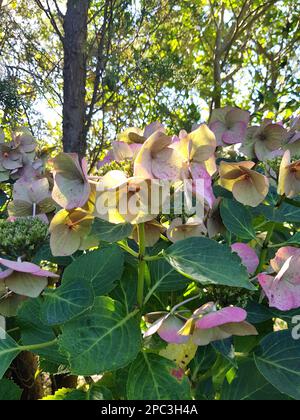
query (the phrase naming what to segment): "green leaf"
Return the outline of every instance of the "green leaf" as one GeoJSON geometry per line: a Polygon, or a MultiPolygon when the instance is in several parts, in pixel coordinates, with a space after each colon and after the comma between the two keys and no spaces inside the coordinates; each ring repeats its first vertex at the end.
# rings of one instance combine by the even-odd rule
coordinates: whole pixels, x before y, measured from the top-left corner
{"type": "Polygon", "coordinates": [[[0,380],[0,401],[19,400],[20,400],[22,392],[22,390],[11,380],[7,379],[3,378],[5,379],[0,380]]]}
{"type": "Polygon", "coordinates": [[[2,190],[0,190],[0,208],[3,207],[3,206],[6,202],[8,199],[8,198],[4,191],[2,190]]]}
{"type": "MultiPolygon", "coordinates": [[[[67,266],[73,262],[73,259],[70,257],[54,257],[52,254],[51,248],[50,247],[50,243],[47,242],[40,247],[34,258],[32,262],[38,265],[40,265],[42,261],[47,261],[51,262],[60,266],[66,267],[67,266]]],[[[77,253],[73,255],[76,257],[77,253]]]]}
{"type": "Polygon", "coordinates": [[[48,325],[56,325],[61,324],[70,320],[83,312],[93,305],[94,299],[94,293],[93,288],[90,282],[83,278],[82,279],[74,278],[70,281],[63,281],[62,285],[55,290],[46,290],[44,294],[44,300],[41,311],[41,317],[44,323],[48,325]]]}
{"type": "Polygon", "coordinates": [[[96,237],[101,241],[113,243],[113,242],[117,242],[127,238],[132,234],[133,228],[131,224],[113,224],[98,218],[95,218],[92,227],[91,235],[96,237]]]}
{"type": "Polygon", "coordinates": [[[166,292],[183,290],[189,284],[188,280],[177,271],[164,259],[162,259],[149,263],[149,267],[151,275],[151,279],[153,283],[153,287],[159,292],[166,292]]]}
{"type": "Polygon", "coordinates": [[[173,374],[178,368],[173,362],[155,354],[147,353],[142,352],[131,366],[127,384],[127,394],[128,400],[187,400],[191,398],[191,394],[189,382],[186,376],[181,379],[177,379],[173,374]]]}
{"type": "Polygon", "coordinates": [[[270,320],[273,316],[270,310],[266,307],[260,304],[253,301],[250,301],[247,306],[246,308],[247,314],[247,321],[252,324],[259,324],[264,322],[270,320]]]}
{"type": "Polygon", "coordinates": [[[116,245],[112,245],[83,255],[75,261],[65,270],[63,278],[64,281],[71,281],[75,278],[80,278],[92,283],[94,290],[96,296],[100,296],[110,292],[114,288],[114,284],[116,281],[121,279],[124,268],[124,252],[116,245]]]}
{"type": "Polygon", "coordinates": [[[227,199],[223,199],[221,205],[220,210],[222,219],[225,226],[230,232],[234,234],[239,238],[247,240],[256,239],[256,234],[252,225],[252,217],[250,211],[246,207],[239,203],[235,201],[227,199]]]}
{"type": "Polygon", "coordinates": [[[200,238],[190,238],[176,243],[164,251],[164,255],[168,262],[179,272],[190,279],[197,281],[204,285],[211,284],[225,285],[240,288],[244,288],[255,291],[255,287],[249,282],[247,270],[242,264],[240,259],[237,254],[233,253],[227,245],[223,245],[207,238],[202,237],[200,238]]]}
{"type": "Polygon", "coordinates": [[[228,338],[228,339],[221,340],[211,343],[212,347],[226,359],[235,367],[237,367],[237,365],[235,357],[235,349],[234,347],[232,338],[228,338]]]}
{"type": "Polygon", "coordinates": [[[292,223],[300,223],[300,208],[290,205],[286,203],[282,203],[279,209],[271,205],[270,206],[262,205],[259,206],[253,211],[257,214],[263,214],[267,220],[274,222],[281,223],[287,222],[292,223]]]}
{"type": "MultiPolygon", "coordinates": [[[[21,330],[21,340],[23,345],[32,345],[45,343],[54,340],[56,336],[52,328],[42,322],[40,317],[43,303],[42,297],[38,299],[30,299],[24,302],[20,308],[17,315],[17,323],[21,330]]],[[[69,365],[66,359],[59,351],[58,345],[52,345],[51,347],[43,348],[33,352],[47,359],[47,361],[64,365],[69,365]]]]}
{"type": "Polygon", "coordinates": [[[255,362],[257,367],[260,372],[266,379],[270,383],[281,392],[297,400],[300,400],[300,347],[299,342],[293,338],[290,330],[283,331],[272,333],[267,336],[261,341],[260,346],[255,353],[255,362]]]}
{"type": "Polygon", "coordinates": [[[240,365],[237,371],[237,376],[230,385],[226,380],[222,389],[221,400],[285,400],[289,398],[282,394],[269,383],[265,379],[256,368],[254,361],[250,360],[240,365]]]}
{"type": "Polygon", "coordinates": [[[300,232],[297,232],[294,236],[287,241],[287,244],[298,245],[300,245],[300,232]]]}
{"type": "Polygon", "coordinates": [[[137,289],[136,284],[137,286],[138,273],[136,268],[129,265],[125,265],[125,268],[121,279],[116,288],[111,292],[110,296],[114,299],[122,303],[125,306],[127,314],[133,311],[136,306],[137,302],[137,289]]]}
{"type": "Polygon", "coordinates": [[[7,334],[6,333],[4,337],[0,338],[0,378],[1,380],[12,362],[18,355],[20,353],[20,349],[17,343],[7,334]]]}
{"type": "Polygon", "coordinates": [[[94,306],[79,317],[63,325],[62,330],[62,334],[59,340],[62,351],[67,353],[71,368],[72,373],[80,375],[92,375],[102,373],[111,370],[115,370],[127,365],[136,357],[140,349],[141,343],[141,335],[139,321],[136,316],[136,311],[128,314],[122,304],[107,297],[97,297],[94,306]]]}

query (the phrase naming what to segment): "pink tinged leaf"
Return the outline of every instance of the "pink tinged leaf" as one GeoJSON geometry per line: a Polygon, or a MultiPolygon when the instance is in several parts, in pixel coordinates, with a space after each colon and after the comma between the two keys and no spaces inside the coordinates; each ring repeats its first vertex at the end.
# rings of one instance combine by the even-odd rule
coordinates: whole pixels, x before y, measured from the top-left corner
{"type": "Polygon", "coordinates": [[[236,307],[227,307],[215,312],[212,312],[208,314],[203,316],[201,319],[196,322],[196,329],[208,329],[221,326],[222,325],[233,322],[236,323],[245,321],[247,317],[247,313],[244,309],[236,307]]]}
{"type": "Polygon", "coordinates": [[[238,254],[241,259],[243,264],[247,269],[249,274],[251,274],[255,272],[259,264],[259,259],[256,253],[253,248],[252,249],[249,245],[242,243],[237,243],[232,245],[232,250],[238,254]]]}
{"type": "Polygon", "coordinates": [[[182,380],[185,374],[185,371],[181,368],[177,368],[179,369],[174,369],[171,371],[171,375],[173,376],[180,381],[182,380]]]}
{"type": "Polygon", "coordinates": [[[0,259],[0,264],[14,271],[31,274],[38,277],[47,277],[58,278],[59,276],[51,272],[44,270],[43,270],[38,266],[34,264],[28,262],[24,262],[12,261],[1,258],[0,259]]]}
{"type": "Polygon", "coordinates": [[[179,330],[184,326],[184,322],[173,316],[169,316],[164,320],[162,324],[159,328],[157,332],[160,337],[165,341],[169,343],[180,344],[186,343],[188,341],[189,337],[187,336],[183,336],[178,334],[179,330]]]}

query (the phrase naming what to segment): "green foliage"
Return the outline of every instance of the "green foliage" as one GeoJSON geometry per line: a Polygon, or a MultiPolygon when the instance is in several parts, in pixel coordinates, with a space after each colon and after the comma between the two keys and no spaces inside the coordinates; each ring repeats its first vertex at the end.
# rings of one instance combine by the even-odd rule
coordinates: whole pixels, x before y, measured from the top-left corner
{"type": "Polygon", "coordinates": [[[256,238],[256,234],[254,229],[252,225],[252,219],[250,211],[248,210],[244,206],[233,200],[223,199],[221,206],[221,216],[224,224],[229,232],[233,233],[238,238],[249,240],[256,238]]]}
{"type": "Polygon", "coordinates": [[[62,334],[59,340],[61,350],[67,354],[73,373],[84,375],[92,375],[107,372],[105,371],[116,370],[127,365],[136,357],[141,345],[140,336],[140,331],[136,312],[126,313],[124,306],[120,303],[107,297],[100,297],[95,300],[94,306],[79,317],[63,325],[62,330],[62,334]]]}
{"type": "Polygon", "coordinates": [[[175,378],[177,366],[174,363],[154,354],[148,353],[141,353],[131,366],[129,373],[127,385],[127,396],[129,400],[187,400],[191,398],[190,387],[186,377],[179,379],[175,378]]]}
{"type": "Polygon", "coordinates": [[[300,350],[299,343],[292,336],[291,331],[287,330],[286,331],[276,332],[269,335],[262,340],[259,347],[255,353],[255,362],[258,369],[263,376],[277,389],[281,392],[297,400],[300,400],[300,350]]]}
{"type": "Polygon", "coordinates": [[[236,255],[232,253],[230,249],[226,245],[222,245],[214,241],[207,238],[190,238],[185,240],[181,241],[165,250],[164,255],[167,260],[178,272],[192,280],[195,280],[204,285],[214,284],[217,285],[225,285],[233,287],[238,287],[253,290],[253,285],[249,282],[246,270],[241,264],[240,258],[236,255]]]}
{"type": "Polygon", "coordinates": [[[0,379],[0,401],[6,401],[10,400],[11,401],[20,399],[22,392],[22,390],[11,380],[6,379],[2,379],[1,381],[0,379]]]}
{"type": "Polygon", "coordinates": [[[64,280],[70,283],[78,277],[92,284],[96,296],[101,296],[111,291],[114,287],[116,281],[122,277],[124,266],[124,256],[122,251],[118,246],[112,245],[86,254],[80,257],[70,265],[67,268],[64,273],[64,280]]]}

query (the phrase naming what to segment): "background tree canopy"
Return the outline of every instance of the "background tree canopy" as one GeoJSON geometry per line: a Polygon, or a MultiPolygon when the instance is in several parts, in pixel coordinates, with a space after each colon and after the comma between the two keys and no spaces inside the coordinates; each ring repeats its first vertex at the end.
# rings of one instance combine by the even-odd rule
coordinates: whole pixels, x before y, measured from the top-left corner
{"type": "Polygon", "coordinates": [[[158,119],[168,127],[191,130],[192,124],[206,120],[213,108],[230,104],[252,110],[252,118],[260,120],[269,115],[276,120],[286,120],[296,111],[299,94],[299,3],[295,0],[196,0],[192,1],[154,0],[68,0],[1,0],[0,5],[0,50],[1,58],[0,101],[2,126],[28,125],[39,140],[61,147],[62,137],[65,151],[75,151],[85,155],[87,149],[93,165],[117,133],[130,126],[141,126],[158,119]],[[74,18],[78,24],[72,25],[74,18]]]}

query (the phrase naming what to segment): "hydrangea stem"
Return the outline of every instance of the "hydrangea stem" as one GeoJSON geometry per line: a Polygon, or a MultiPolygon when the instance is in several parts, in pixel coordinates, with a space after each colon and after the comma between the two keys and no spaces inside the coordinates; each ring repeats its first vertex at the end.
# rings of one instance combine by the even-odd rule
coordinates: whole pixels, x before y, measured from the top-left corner
{"type": "Polygon", "coordinates": [[[272,238],[276,224],[274,223],[273,222],[269,229],[261,251],[259,265],[256,271],[255,276],[260,273],[261,273],[264,267],[268,254],[268,250],[271,238],[272,238]]]}
{"type": "Polygon", "coordinates": [[[144,258],[145,256],[146,247],[145,242],[145,227],[143,223],[138,225],[138,229],[139,251],[139,258],[138,275],[137,296],[137,301],[140,308],[143,306],[144,296],[145,271],[146,267],[146,262],[144,258]]]}

